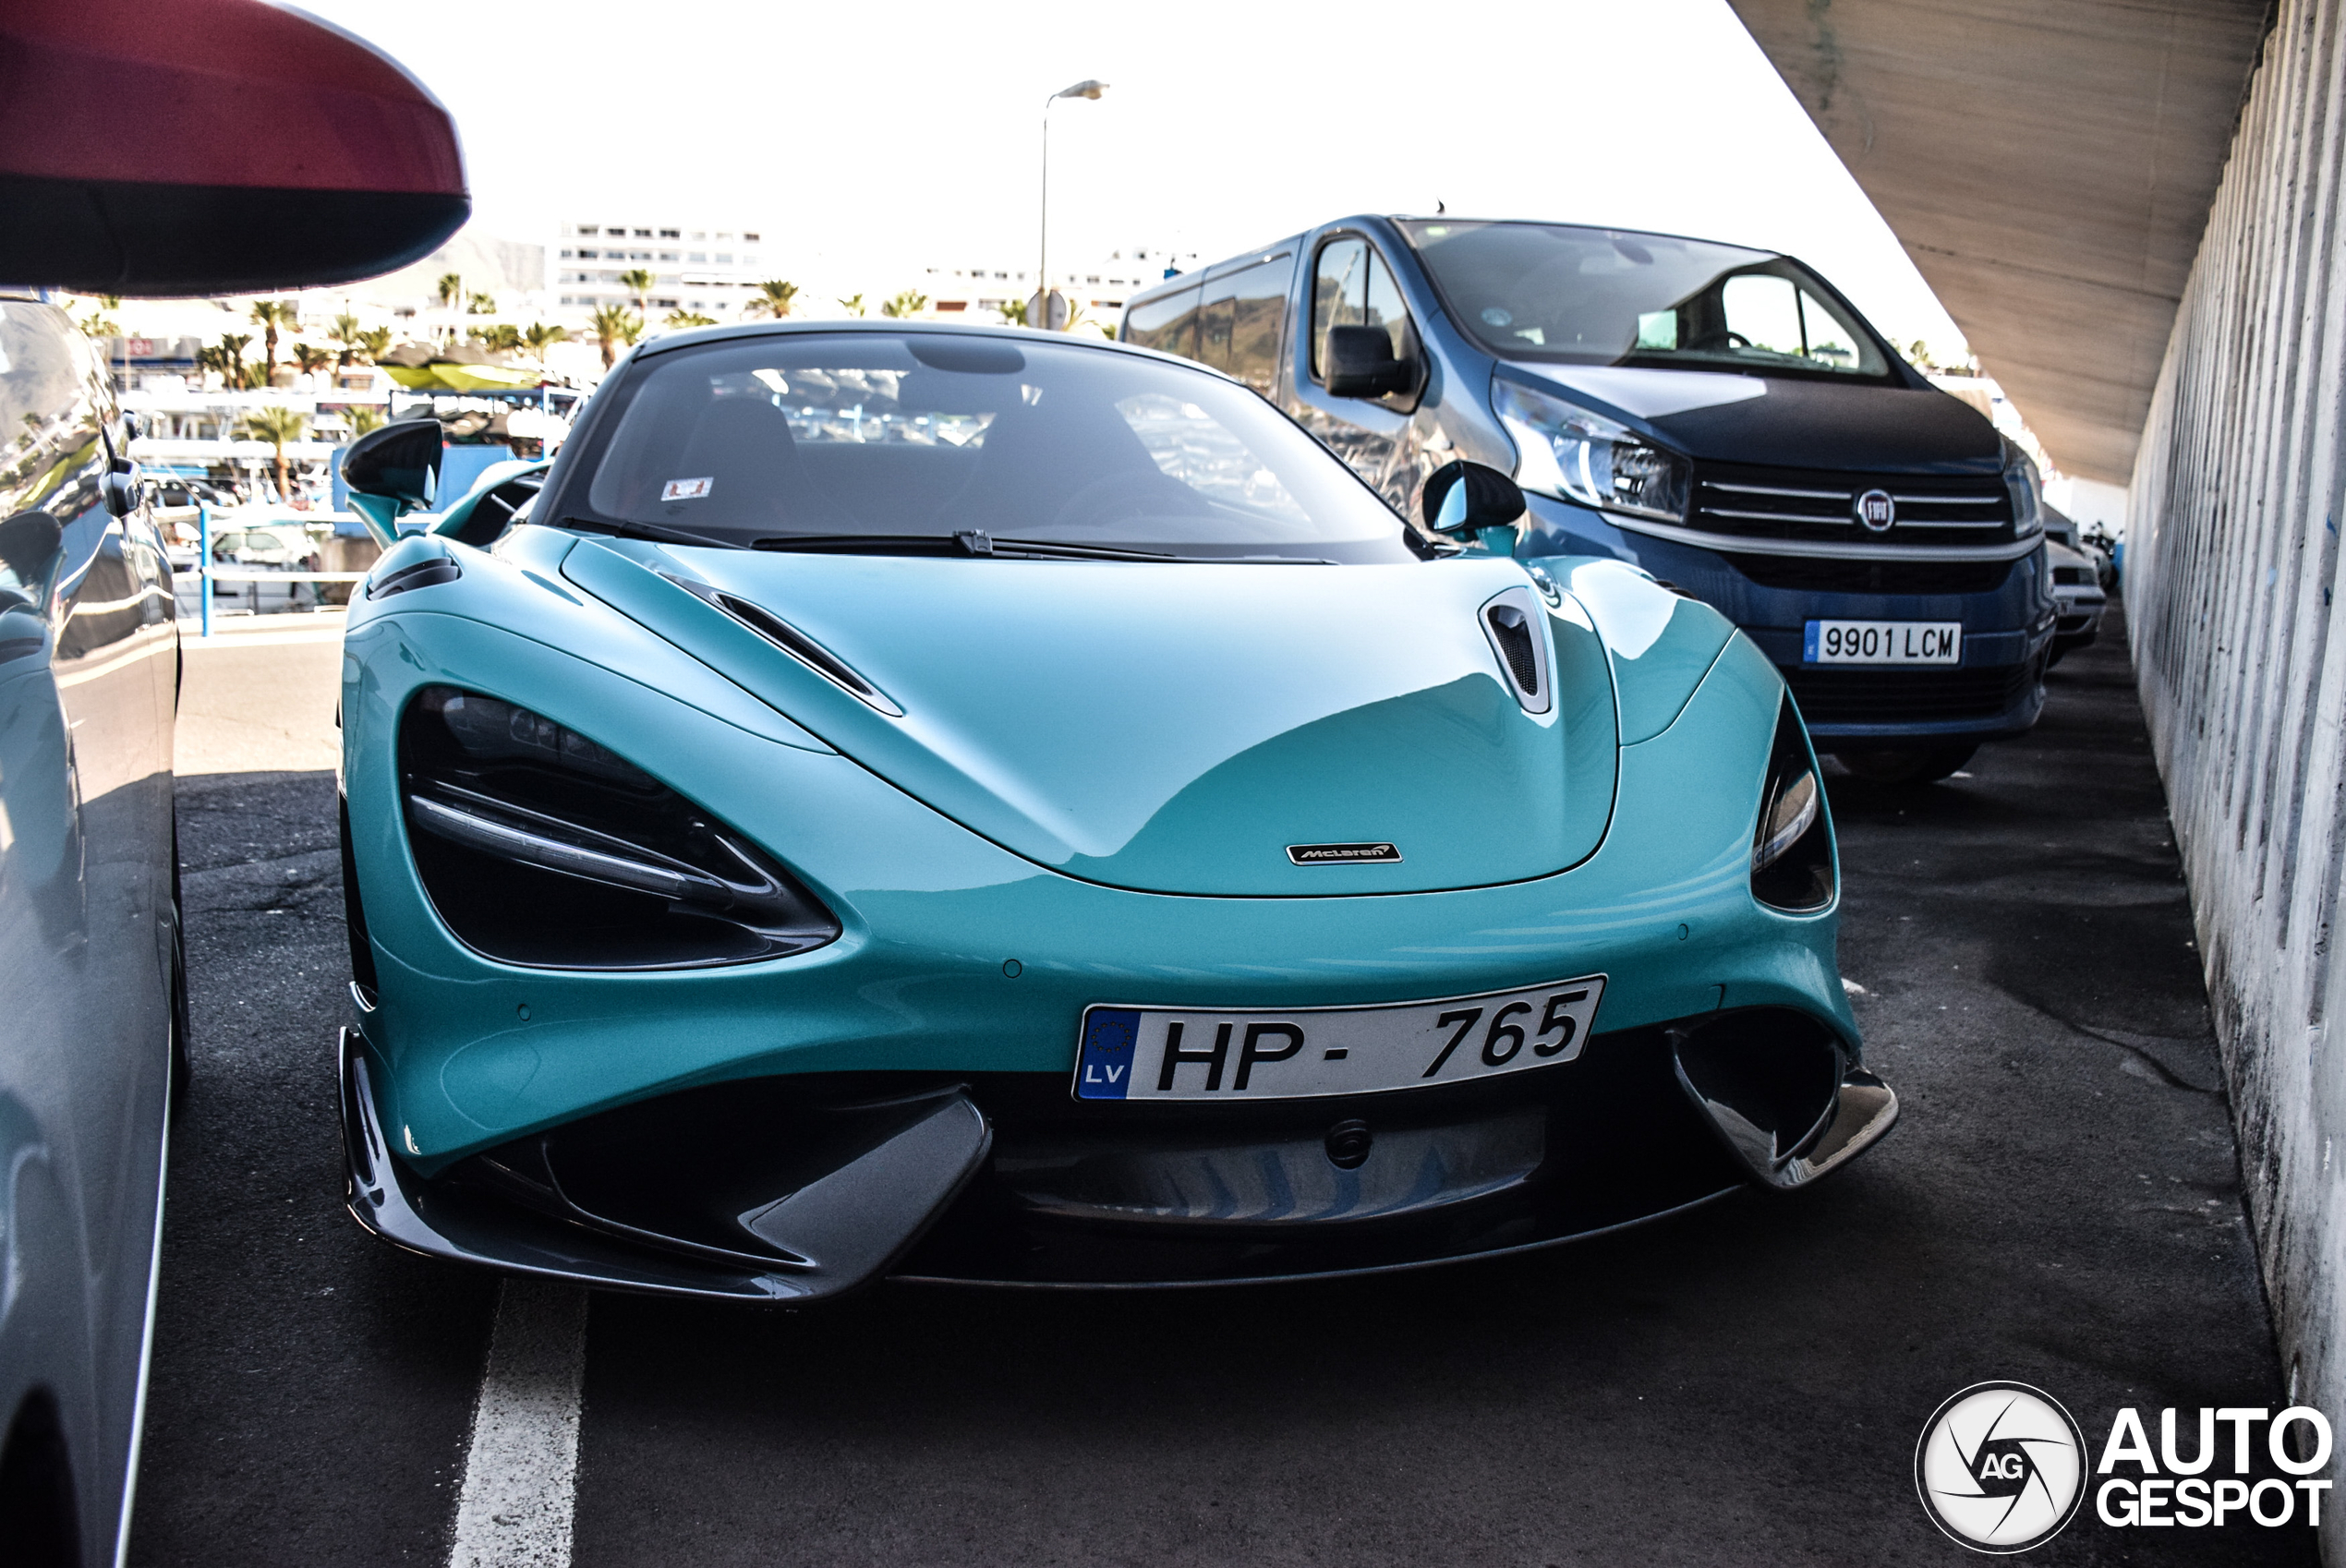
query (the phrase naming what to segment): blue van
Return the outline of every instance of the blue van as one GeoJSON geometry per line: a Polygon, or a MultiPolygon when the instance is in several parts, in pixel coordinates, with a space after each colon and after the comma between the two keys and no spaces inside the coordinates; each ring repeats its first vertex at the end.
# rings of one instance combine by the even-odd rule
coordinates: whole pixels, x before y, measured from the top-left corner
{"type": "Polygon", "coordinates": [[[1866,778],[1909,783],[1947,777],[1983,742],[2026,732],[2038,719],[2055,617],[2036,473],[2028,459],[1969,405],[1929,385],[1825,280],[1788,256],[1686,237],[1541,223],[1363,216],[1345,219],[1151,287],[1126,304],[1123,339],[1198,360],[1246,381],[1319,437],[1407,517],[1426,475],[1458,457],[1512,473],[1530,500],[1515,554],[1614,556],[1721,609],[1782,668],[1820,749],[1866,778]]]}

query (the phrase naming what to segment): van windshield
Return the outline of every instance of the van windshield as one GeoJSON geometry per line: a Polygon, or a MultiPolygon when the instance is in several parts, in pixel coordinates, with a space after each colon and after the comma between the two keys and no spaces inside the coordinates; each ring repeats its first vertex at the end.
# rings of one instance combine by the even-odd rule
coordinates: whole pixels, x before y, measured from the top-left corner
{"type": "Polygon", "coordinates": [[[1415,221],[1400,224],[1435,281],[1457,325],[1493,356],[1508,359],[1888,380],[1892,368],[1876,337],[1833,299],[1815,276],[1784,258],[1737,247],[1648,234],[1539,223],[1415,221]]]}
{"type": "Polygon", "coordinates": [[[617,427],[586,452],[587,525],[632,524],[744,548],[893,550],[972,536],[985,550],[1033,543],[1188,559],[1300,561],[1411,561],[1400,520],[1336,459],[1254,392],[1215,375],[1133,352],[986,334],[914,332],[783,332],[645,356],[622,389],[617,427]]]}

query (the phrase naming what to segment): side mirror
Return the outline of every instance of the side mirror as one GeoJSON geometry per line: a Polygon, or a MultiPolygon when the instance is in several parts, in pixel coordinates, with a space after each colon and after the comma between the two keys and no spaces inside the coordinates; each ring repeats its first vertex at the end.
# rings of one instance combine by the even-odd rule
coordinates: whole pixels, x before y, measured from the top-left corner
{"type": "Polygon", "coordinates": [[[1527,504],[1521,488],[1508,476],[1487,465],[1458,459],[1438,469],[1425,480],[1420,496],[1421,514],[1428,529],[1445,535],[1469,535],[1486,528],[1511,525],[1525,514],[1527,504]]]}
{"type": "Polygon", "coordinates": [[[345,449],[341,472],[354,509],[385,549],[396,541],[396,519],[405,512],[429,507],[436,498],[443,448],[442,429],[437,419],[417,419],[387,425],[360,437],[345,449]]]}
{"type": "Polygon", "coordinates": [[[1324,350],[1325,387],[1332,395],[1364,398],[1409,392],[1416,381],[1416,362],[1394,356],[1390,334],[1383,327],[1338,326],[1329,328],[1324,350]]]}
{"type": "Polygon", "coordinates": [[[134,464],[104,474],[101,491],[107,512],[116,517],[124,517],[138,510],[144,498],[144,482],[134,464]]]}
{"type": "Polygon", "coordinates": [[[15,575],[19,584],[31,587],[43,583],[61,548],[62,528],[58,520],[49,512],[35,510],[19,513],[0,522],[0,564],[5,564],[15,575]]]}

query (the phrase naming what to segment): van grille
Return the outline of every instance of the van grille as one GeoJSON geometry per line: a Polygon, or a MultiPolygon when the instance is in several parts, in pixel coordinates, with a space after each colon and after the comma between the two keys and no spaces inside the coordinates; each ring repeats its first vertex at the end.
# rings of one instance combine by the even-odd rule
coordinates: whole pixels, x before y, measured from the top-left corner
{"type": "Polygon", "coordinates": [[[1837,543],[1987,546],[2012,538],[2011,498],[2000,476],[1957,476],[1884,475],[1703,463],[1696,466],[1692,526],[1709,532],[1748,537],[1837,543]],[[1890,495],[1895,507],[1895,522],[1880,533],[1859,524],[1856,513],[1857,498],[1876,489],[1890,495]]]}
{"type": "Polygon", "coordinates": [[[1791,667],[1783,670],[1805,721],[1813,724],[1887,722],[1991,718],[2020,703],[2037,676],[2034,662],[2013,666],[1948,669],[1851,669],[1791,667]]]}
{"type": "Polygon", "coordinates": [[[1774,589],[1810,592],[1894,595],[1956,595],[1990,593],[2001,588],[2015,564],[2013,561],[1920,561],[1792,556],[1757,556],[1737,553],[1727,558],[1736,571],[1758,585],[1774,589]]]}

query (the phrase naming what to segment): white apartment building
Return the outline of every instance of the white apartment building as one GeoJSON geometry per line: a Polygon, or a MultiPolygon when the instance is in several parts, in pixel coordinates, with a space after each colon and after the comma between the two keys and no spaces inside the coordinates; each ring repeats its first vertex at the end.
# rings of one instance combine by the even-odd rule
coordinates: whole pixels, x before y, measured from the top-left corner
{"type": "MultiPolygon", "coordinates": [[[[1094,316],[1112,320],[1129,295],[1197,263],[1195,253],[1178,255],[1168,249],[1143,247],[1117,249],[1104,258],[1080,257],[1071,263],[1055,259],[1050,269],[1052,284],[1072,298],[1083,302],[1094,316]]],[[[964,267],[932,266],[925,269],[916,286],[930,296],[929,312],[948,316],[965,313],[972,319],[995,320],[1005,304],[1030,299],[1035,291],[1034,266],[1000,261],[964,267]]]]}
{"type": "Polygon", "coordinates": [[[623,223],[586,222],[564,223],[547,250],[547,296],[554,302],[557,319],[583,323],[599,306],[635,303],[635,296],[619,280],[622,273],[639,269],[653,273],[656,281],[648,300],[652,320],[681,308],[724,320],[736,320],[759,282],[775,274],[761,256],[763,242],[759,229],[634,221],[623,223]]]}

